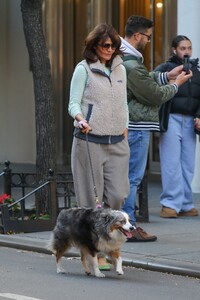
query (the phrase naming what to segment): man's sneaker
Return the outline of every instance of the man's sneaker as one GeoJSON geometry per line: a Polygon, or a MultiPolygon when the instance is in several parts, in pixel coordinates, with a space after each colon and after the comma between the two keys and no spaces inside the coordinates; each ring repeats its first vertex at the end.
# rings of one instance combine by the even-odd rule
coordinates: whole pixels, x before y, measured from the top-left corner
{"type": "Polygon", "coordinates": [[[177,218],[177,212],[173,209],[166,207],[162,207],[160,214],[160,217],[165,218],[177,218]]]}
{"type": "Polygon", "coordinates": [[[190,216],[188,217],[198,216],[198,210],[194,208],[192,208],[192,209],[186,212],[184,211],[180,211],[178,214],[178,216],[190,216]]]}
{"type": "Polygon", "coordinates": [[[132,231],[132,237],[128,239],[127,238],[127,242],[152,242],[157,240],[157,237],[153,235],[150,235],[146,232],[140,227],[138,227],[132,231]]]}

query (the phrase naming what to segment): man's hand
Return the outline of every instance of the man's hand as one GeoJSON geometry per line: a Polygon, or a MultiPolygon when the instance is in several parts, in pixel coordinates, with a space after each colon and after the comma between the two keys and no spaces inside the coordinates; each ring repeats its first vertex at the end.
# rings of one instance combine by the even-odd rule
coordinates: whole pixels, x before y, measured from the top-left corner
{"type": "Polygon", "coordinates": [[[176,80],[177,76],[183,71],[183,65],[182,65],[175,67],[175,68],[168,72],[167,73],[167,77],[169,81],[174,80],[176,80]]]}
{"type": "Polygon", "coordinates": [[[177,84],[177,86],[179,86],[183,84],[184,83],[193,76],[191,69],[189,74],[185,74],[187,73],[183,71],[182,72],[181,74],[177,76],[176,80],[173,82],[177,84]]]}

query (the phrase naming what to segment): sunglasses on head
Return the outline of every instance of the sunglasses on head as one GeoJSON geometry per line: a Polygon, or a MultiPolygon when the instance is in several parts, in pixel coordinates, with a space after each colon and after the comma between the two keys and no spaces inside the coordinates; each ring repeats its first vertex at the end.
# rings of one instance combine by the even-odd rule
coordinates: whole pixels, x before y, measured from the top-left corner
{"type": "Polygon", "coordinates": [[[111,46],[112,51],[113,50],[115,50],[117,48],[114,44],[106,43],[104,44],[99,44],[97,45],[103,48],[108,50],[111,46]]]}

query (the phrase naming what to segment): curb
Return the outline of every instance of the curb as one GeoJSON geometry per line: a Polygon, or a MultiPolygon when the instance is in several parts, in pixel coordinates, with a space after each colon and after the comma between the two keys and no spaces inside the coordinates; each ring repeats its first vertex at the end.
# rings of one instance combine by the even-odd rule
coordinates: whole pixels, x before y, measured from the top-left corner
{"type": "MultiPolygon", "coordinates": [[[[170,273],[174,275],[188,276],[189,277],[200,278],[200,266],[188,262],[181,263],[177,261],[173,261],[168,259],[164,260],[165,259],[156,259],[144,257],[136,259],[131,259],[124,257],[122,257],[123,262],[123,266],[131,267],[153,271],[165,273],[170,273]]],[[[52,255],[52,252],[46,249],[47,241],[43,239],[39,240],[38,239],[22,238],[12,236],[11,240],[9,236],[0,236],[0,246],[5,247],[41,253],[52,255]]],[[[65,257],[80,257],[79,253],[74,247],[74,250],[65,254],[65,257]]]]}
{"type": "Polygon", "coordinates": [[[174,263],[173,261],[167,260],[169,262],[167,263],[160,259],[158,259],[154,262],[155,261],[135,260],[131,260],[123,259],[123,265],[125,266],[129,266],[137,268],[145,269],[146,270],[159,272],[164,273],[169,273],[174,275],[178,275],[191,277],[196,278],[200,278],[200,267],[192,264],[190,263],[182,263],[178,262],[174,263]]]}

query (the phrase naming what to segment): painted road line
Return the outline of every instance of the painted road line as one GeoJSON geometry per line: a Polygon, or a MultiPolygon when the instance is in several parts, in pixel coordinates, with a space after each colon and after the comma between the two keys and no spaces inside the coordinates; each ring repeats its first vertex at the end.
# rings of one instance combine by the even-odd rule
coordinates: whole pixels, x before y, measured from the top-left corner
{"type": "Polygon", "coordinates": [[[0,298],[1,296],[9,299],[20,300],[42,300],[42,299],[30,297],[25,296],[21,295],[14,294],[8,293],[0,293],[0,298]]]}

